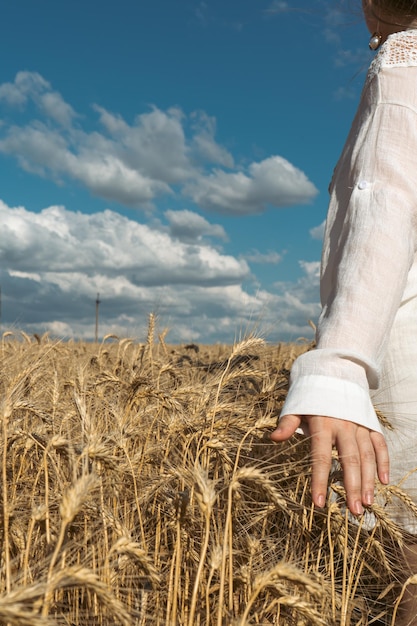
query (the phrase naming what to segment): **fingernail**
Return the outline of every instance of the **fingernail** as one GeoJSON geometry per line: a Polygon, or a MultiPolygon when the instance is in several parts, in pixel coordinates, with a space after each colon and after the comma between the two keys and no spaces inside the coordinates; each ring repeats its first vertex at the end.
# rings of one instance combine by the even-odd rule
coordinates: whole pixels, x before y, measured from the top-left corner
{"type": "Polygon", "coordinates": [[[317,506],[321,508],[323,508],[325,504],[325,496],[322,494],[320,494],[317,499],[317,506]]]}
{"type": "Polygon", "coordinates": [[[388,472],[382,475],[382,483],[384,484],[388,484],[389,482],[389,476],[388,472]]]}
{"type": "Polygon", "coordinates": [[[373,492],[366,492],[364,500],[365,504],[370,505],[372,505],[374,496],[373,492]]]}
{"type": "Polygon", "coordinates": [[[356,500],[354,504],[354,514],[359,515],[363,514],[363,509],[362,504],[360,500],[356,500]]]}

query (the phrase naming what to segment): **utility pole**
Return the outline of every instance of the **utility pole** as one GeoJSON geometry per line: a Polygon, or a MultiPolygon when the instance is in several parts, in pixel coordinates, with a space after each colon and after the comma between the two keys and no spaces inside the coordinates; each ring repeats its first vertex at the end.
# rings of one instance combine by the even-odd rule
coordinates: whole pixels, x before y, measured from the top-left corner
{"type": "Polygon", "coordinates": [[[96,304],[95,326],[95,341],[97,344],[98,340],[98,334],[99,314],[99,306],[100,304],[99,293],[97,293],[96,304]]]}

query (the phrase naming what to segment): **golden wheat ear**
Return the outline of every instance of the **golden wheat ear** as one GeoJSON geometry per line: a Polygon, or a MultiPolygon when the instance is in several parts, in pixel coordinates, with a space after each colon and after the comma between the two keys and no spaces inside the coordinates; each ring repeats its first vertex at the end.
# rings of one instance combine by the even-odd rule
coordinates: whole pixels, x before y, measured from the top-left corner
{"type": "Polygon", "coordinates": [[[61,342],[19,334],[5,334],[0,343],[1,440],[0,555],[0,623],[16,626],[45,626],[54,624],[154,626],[318,626],[362,626],[380,619],[391,625],[401,590],[394,565],[406,536],[388,516],[385,501],[396,501],[416,514],[415,505],[398,486],[378,486],[378,500],[368,511],[375,523],[367,528],[364,520],[353,522],[347,514],[340,474],[336,467],[330,481],[328,506],[318,512],[311,503],[309,441],[300,437],[276,444],[268,439],[286,396],[290,366],[298,355],[312,347],[305,343],[270,345],[252,335],[233,346],[168,345],[164,331],[157,336],[157,317],[152,313],[143,339],[105,336],[101,343],[61,342]]]}

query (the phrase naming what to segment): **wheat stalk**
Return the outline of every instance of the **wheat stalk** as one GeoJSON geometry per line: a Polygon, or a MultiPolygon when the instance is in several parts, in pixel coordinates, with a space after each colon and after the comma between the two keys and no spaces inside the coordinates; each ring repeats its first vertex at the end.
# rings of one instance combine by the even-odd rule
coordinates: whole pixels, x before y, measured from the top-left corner
{"type": "Polygon", "coordinates": [[[194,470],[194,474],[197,488],[197,499],[205,520],[204,539],[201,548],[198,568],[196,573],[192,595],[189,617],[189,623],[194,625],[195,613],[197,604],[199,584],[205,563],[206,556],[209,544],[211,515],[217,496],[213,482],[209,479],[206,471],[201,466],[197,465],[194,470]]]}
{"type": "Polygon", "coordinates": [[[182,624],[192,626],[259,623],[268,626],[305,626],[324,622],[336,626],[363,626],[385,608],[390,621],[398,588],[394,587],[396,551],[405,537],[380,503],[393,502],[415,513],[414,504],[400,487],[379,486],[375,505],[368,508],[376,523],[370,532],[346,516],[345,493],[333,474],[328,508],[318,512],[311,503],[308,446],[297,439],[277,446],[269,441],[268,430],[274,426],[288,386],[288,366],[309,345],[265,346],[258,339],[233,346],[199,346],[190,357],[188,346],[169,347],[161,339],[156,361],[153,334],[148,327],[148,342],[139,347],[128,338],[107,337],[100,346],[76,342],[56,343],[45,337],[7,336],[1,343],[0,382],[8,420],[2,427],[2,504],[3,564],[0,579],[0,599],[9,615],[0,619],[9,624],[92,623],[102,626],[122,621],[140,626],[182,624]],[[98,474],[97,483],[85,477],[98,474]]]}
{"type": "Polygon", "coordinates": [[[52,578],[53,570],[64,540],[66,530],[68,525],[80,510],[88,497],[90,492],[97,484],[97,476],[91,474],[87,474],[78,479],[64,494],[60,506],[60,511],[61,523],[59,535],[57,541],[49,566],[47,578],[47,584],[42,611],[42,616],[45,617],[48,613],[51,596],[53,591],[52,578]]]}

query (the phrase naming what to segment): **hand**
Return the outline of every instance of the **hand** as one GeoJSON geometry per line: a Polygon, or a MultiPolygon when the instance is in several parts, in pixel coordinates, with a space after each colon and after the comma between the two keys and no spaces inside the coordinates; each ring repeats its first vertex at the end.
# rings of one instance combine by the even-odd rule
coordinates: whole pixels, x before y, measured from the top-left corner
{"type": "Polygon", "coordinates": [[[283,441],[291,437],[303,421],[308,423],[311,439],[312,477],[312,496],[314,504],[319,507],[323,507],[326,501],[329,474],[331,469],[332,455],[332,446],[336,447],[343,472],[348,508],[355,515],[363,514],[363,505],[371,505],[374,500],[375,477],[377,473],[381,483],[385,484],[389,483],[389,459],[387,446],[383,435],[352,422],[335,418],[320,416],[285,415],[280,421],[278,427],[270,436],[273,441],[283,441]]]}

